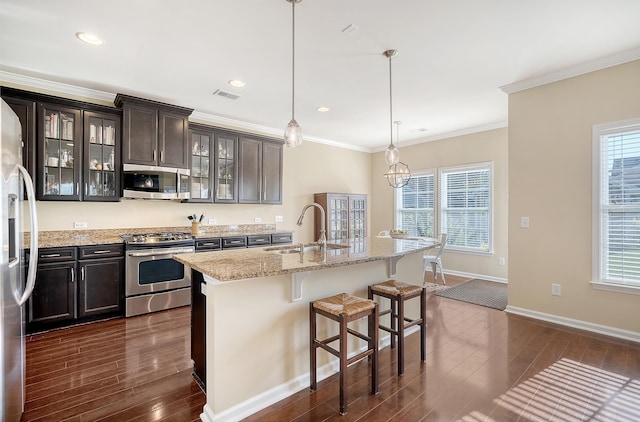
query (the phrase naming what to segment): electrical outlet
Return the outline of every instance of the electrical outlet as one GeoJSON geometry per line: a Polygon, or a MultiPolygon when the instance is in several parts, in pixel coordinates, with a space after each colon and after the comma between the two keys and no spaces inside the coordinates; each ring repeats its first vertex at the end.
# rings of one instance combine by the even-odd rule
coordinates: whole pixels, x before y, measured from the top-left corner
{"type": "Polygon", "coordinates": [[[561,286],[562,285],[553,283],[551,286],[552,288],[552,295],[557,296],[561,296],[561,286]]]}
{"type": "Polygon", "coordinates": [[[256,223],[260,223],[262,222],[262,218],[260,217],[255,217],[254,222],[256,223]]]}
{"type": "Polygon", "coordinates": [[[275,221],[276,223],[281,222],[283,222],[283,216],[277,215],[275,217],[275,221]]]}
{"type": "Polygon", "coordinates": [[[505,259],[504,257],[500,257],[499,260],[499,265],[504,266],[505,264],[505,259]]]}
{"type": "Polygon", "coordinates": [[[86,229],[88,226],[87,222],[74,222],[74,228],[77,229],[86,229]]]}
{"type": "Polygon", "coordinates": [[[211,225],[215,225],[217,223],[216,219],[208,219],[208,224],[211,225]]]}
{"type": "Polygon", "coordinates": [[[529,228],[530,226],[530,221],[529,217],[521,217],[520,226],[522,228],[529,228]]]}

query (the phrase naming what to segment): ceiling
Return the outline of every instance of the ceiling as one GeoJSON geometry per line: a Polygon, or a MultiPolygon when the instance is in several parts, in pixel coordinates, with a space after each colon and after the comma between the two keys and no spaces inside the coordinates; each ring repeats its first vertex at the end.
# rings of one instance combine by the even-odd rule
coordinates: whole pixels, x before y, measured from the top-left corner
{"type": "MultiPolygon", "coordinates": [[[[575,68],[616,55],[631,59],[640,58],[640,0],[400,0],[305,0],[296,5],[296,90],[295,115],[307,140],[332,143],[372,152],[388,146],[391,134],[389,110],[389,60],[381,54],[389,48],[400,51],[393,59],[393,120],[400,120],[400,145],[445,137],[450,134],[507,126],[507,94],[499,87],[575,68]],[[349,24],[358,28],[353,33],[342,32],[349,24]],[[316,112],[318,106],[330,107],[330,112],[316,112]]],[[[280,135],[291,118],[291,4],[284,0],[195,0],[185,1],[129,0],[96,1],[92,0],[0,0],[0,82],[11,76],[31,77],[111,94],[124,93],[196,109],[196,116],[223,124],[280,135]],[[100,47],[81,43],[74,35],[80,31],[96,34],[106,42],[100,47]],[[240,95],[236,101],[211,94],[218,89],[240,95]],[[247,86],[233,89],[227,81],[240,78],[247,86]]]]}

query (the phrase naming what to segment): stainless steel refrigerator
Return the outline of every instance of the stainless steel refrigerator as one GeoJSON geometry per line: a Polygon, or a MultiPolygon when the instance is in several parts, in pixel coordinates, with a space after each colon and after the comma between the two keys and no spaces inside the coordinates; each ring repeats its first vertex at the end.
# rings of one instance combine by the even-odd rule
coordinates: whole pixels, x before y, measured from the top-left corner
{"type": "Polygon", "coordinates": [[[0,420],[7,422],[20,421],[24,409],[25,395],[25,367],[24,306],[34,288],[37,261],[38,233],[33,183],[27,171],[22,165],[22,151],[21,126],[18,117],[4,101],[0,99],[1,106],[0,113],[0,197],[2,209],[2,218],[0,224],[0,233],[2,241],[2,248],[0,288],[0,359],[0,395],[2,411],[0,420]],[[24,245],[23,238],[27,214],[29,218],[30,234],[30,245],[24,245]],[[25,247],[30,247],[30,257],[27,268],[25,261],[25,247]],[[26,190],[28,202],[22,201],[26,190]]]}

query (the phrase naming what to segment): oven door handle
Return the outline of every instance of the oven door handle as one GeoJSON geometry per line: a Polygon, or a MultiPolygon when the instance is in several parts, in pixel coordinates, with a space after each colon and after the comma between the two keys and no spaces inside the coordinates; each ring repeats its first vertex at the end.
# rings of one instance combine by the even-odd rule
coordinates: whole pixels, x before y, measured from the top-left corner
{"type": "Polygon", "coordinates": [[[185,253],[191,253],[195,251],[195,248],[191,247],[185,248],[179,248],[157,249],[149,251],[132,251],[128,252],[128,256],[135,257],[144,257],[162,255],[169,255],[185,253]]]}

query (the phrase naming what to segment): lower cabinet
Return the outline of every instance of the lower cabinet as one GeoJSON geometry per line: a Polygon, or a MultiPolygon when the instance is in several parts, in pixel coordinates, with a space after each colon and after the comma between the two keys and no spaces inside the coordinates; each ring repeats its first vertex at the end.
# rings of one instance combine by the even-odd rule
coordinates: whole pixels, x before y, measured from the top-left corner
{"type": "Polygon", "coordinates": [[[121,244],[82,247],[42,248],[38,251],[38,264],[34,291],[28,302],[26,332],[31,333],[71,325],[82,322],[124,314],[124,250],[121,244]]]}
{"type": "MultiPolygon", "coordinates": [[[[98,250],[94,248],[89,250],[106,253],[114,253],[120,252],[120,257],[110,258],[102,258],[101,254],[79,261],[79,273],[78,318],[109,314],[122,314],[124,309],[124,294],[123,290],[124,260],[122,253],[122,246],[98,250]]],[[[87,254],[81,249],[81,256],[87,254]]]]}

